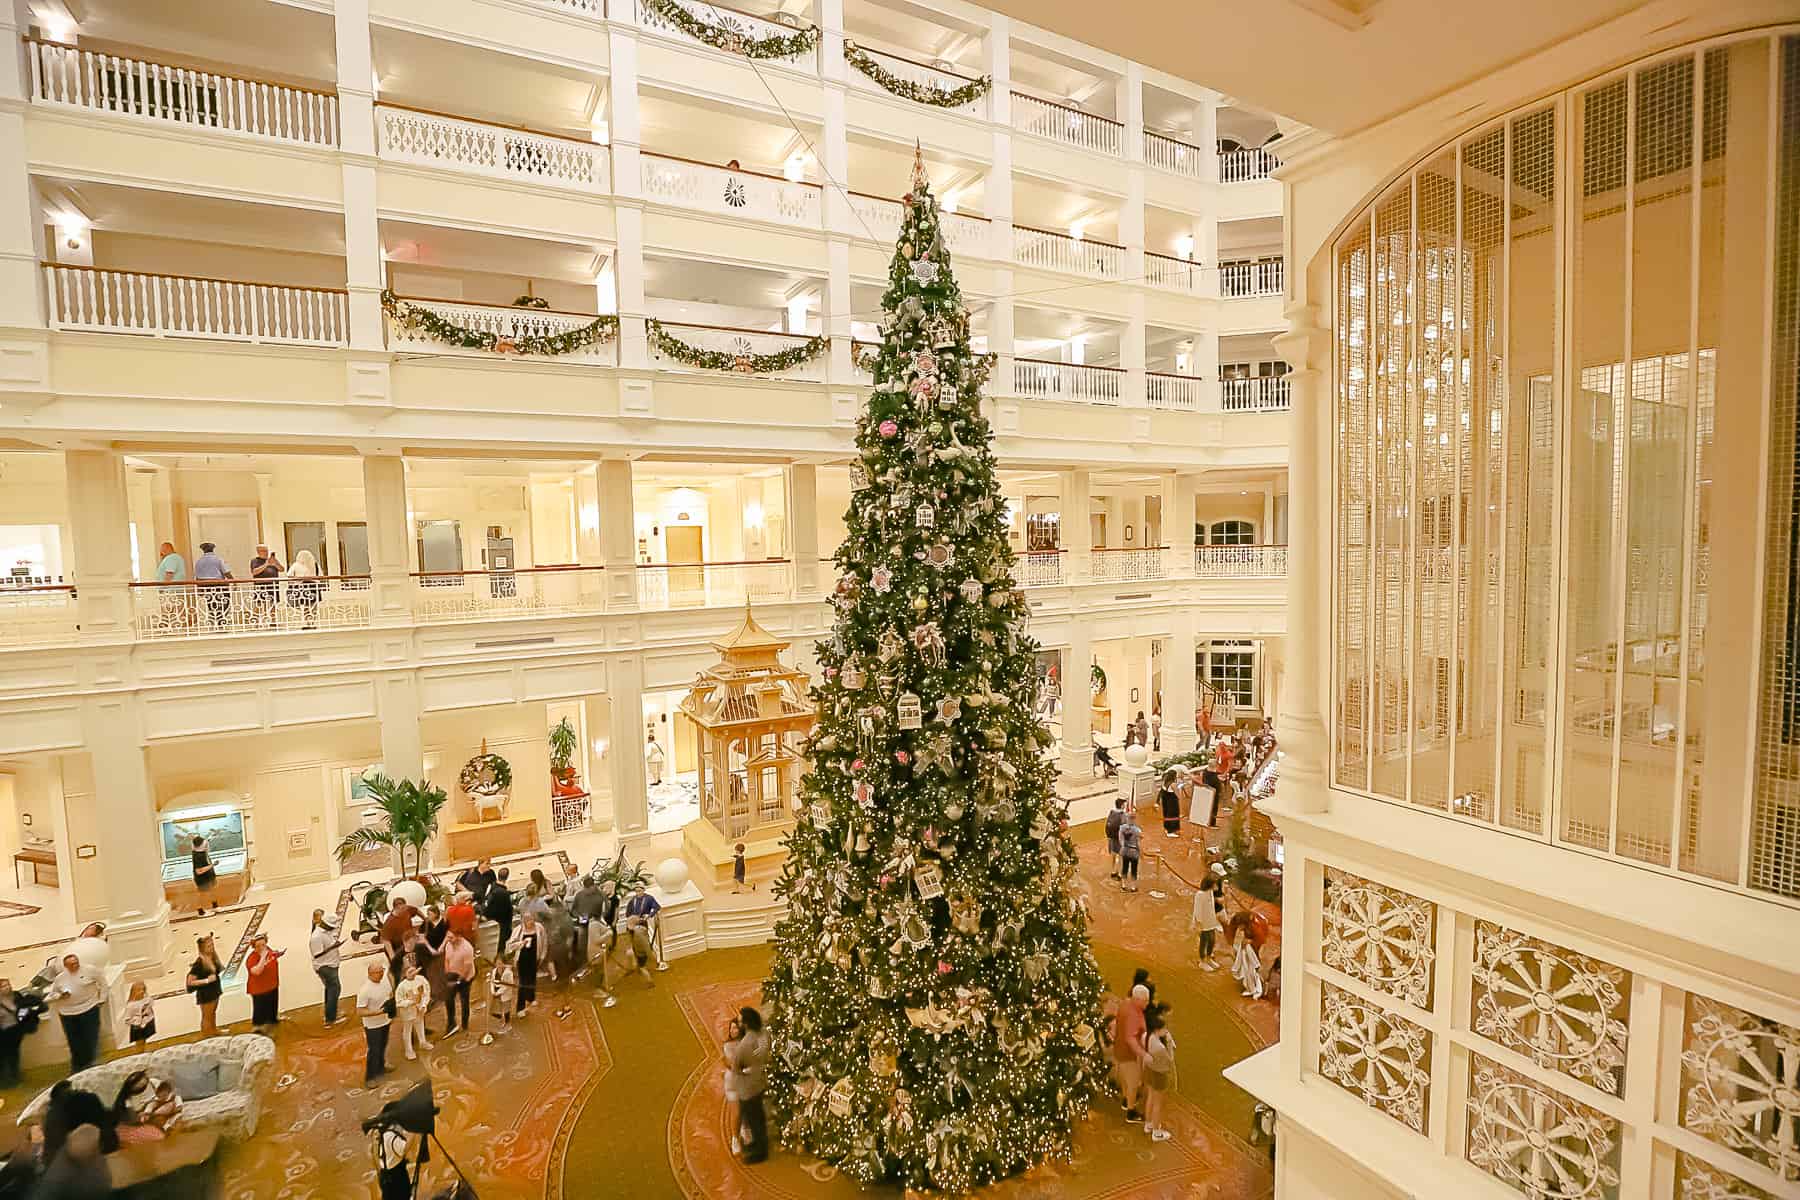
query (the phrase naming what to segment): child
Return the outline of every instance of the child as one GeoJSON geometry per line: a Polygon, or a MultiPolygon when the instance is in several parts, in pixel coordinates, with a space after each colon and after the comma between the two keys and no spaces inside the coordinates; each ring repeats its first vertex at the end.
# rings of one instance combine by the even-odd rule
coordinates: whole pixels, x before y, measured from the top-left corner
{"type": "Polygon", "coordinates": [[[510,952],[505,952],[493,969],[490,982],[490,1016],[497,1015],[501,1018],[503,1032],[510,1031],[517,998],[517,978],[510,952]]]}
{"type": "Polygon", "coordinates": [[[1175,1042],[1160,1012],[1153,1009],[1146,1013],[1147,1040],[1144,1067],[1144,1126],[1153,1141],[1168,1141],[1172,1135],[1162,1122],[1166,1094],[1174,1085],[1175,1059],[1175,1042]]]}
{"type": "Polygon", "coordinates": [[[404,978],[396,988],[394,998],[400,1024],[405,1057],[410,1060],[416,1059],[415,1044],[430,1052],[435,1046],[426,1038],[425,1017],[430,1005],[430,986],[420,971],[417,963],[408,961],[404,969],[404,978]]]}
{"type": "Polygon", "coordinates": [[[167,1132],[178,1120],[182,1111],[183,1103],[172,1082],[167,1079],[158,1079],[155,1084],[154,1100],[146,1110],[145,1115],[148,1122],[167,1132]]]}
{"type": "Polygon", "coordinates": [[[148,996],[145,982],[139,981],[132,984],[125,1010],[125,1018],[129,1028],[129,1042],[134,1049],[139,1049],[156,1035],[154,1003],[148,996]]]}
{"type": "MultiPolygon", "coordinates": [[[[739,841],[735,846],[733,864],[734,894],[741,893],[746,881],[746,845],[739,841]]],[[[751,890],[755,890],[755,885],[751,884],[751,890]]]]}

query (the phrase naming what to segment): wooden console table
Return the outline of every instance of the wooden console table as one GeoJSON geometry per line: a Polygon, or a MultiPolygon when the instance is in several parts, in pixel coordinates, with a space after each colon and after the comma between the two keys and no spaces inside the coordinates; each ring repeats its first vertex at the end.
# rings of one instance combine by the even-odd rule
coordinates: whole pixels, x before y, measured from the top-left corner
{"type": "Polygon", "coordinates": [[[15,885],[22,887],[20,872],[21,867],[28,865],[32,868],[33,882],[37,886],[59,887],[56,859],[54,853],[48,849],[34,848],[17,851],[13,856],[15,867],[15,885]]]}
{"type": "Polygon", "coordinates": [[[532,816],[515,816],[488,821],[452,825],[445,831],[445,848],[448,862],[461,863],[489,857],[541,849],[537,819],[532,816]]]}

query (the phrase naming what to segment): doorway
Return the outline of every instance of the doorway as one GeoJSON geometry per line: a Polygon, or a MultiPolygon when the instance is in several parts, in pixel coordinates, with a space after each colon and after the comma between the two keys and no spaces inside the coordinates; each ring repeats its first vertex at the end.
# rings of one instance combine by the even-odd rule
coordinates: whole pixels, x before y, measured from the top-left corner
{"type": "Polygon", "coordinates": [[[258,510],[252,507],[206,507],[188,509],[190,543],[194,558],[199,557],[201,544],[211,542],[235,579],[246,579],[250,576],[249,565],[260,537],[258,510]]]}
{"type": "Polygon", "coordinates": [[[697,565],[687,569],[676,569],[675,564],[700,564],[703,560],[703,525],[670,525],[665,527],[665,553],[671,566],[668,573],[671,598],[685,593],[700,594],[704,589],[704,571],[697,565]]]}
{"type": "Polygon", "coordinates": [[[324,522],[301,521],[284,523],[285,561],[291,568],[301,551],[311,551],[319,574],[330,575],[330,559],[327,553],[326,531],[324,522]]]}

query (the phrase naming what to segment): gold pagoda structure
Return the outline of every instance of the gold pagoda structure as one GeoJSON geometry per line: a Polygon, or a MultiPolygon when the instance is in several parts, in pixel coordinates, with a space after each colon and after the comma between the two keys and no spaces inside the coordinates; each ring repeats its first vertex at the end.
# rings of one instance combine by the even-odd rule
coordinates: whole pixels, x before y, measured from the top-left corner
{"type": "Polygon", "coordinates": [[[679,706],[680,714],[693,723],[697,737],[698,792],[701,816],[684,828],[684,852],[695,872],[719,884],[730,883],[736,843],[744,843],[750,877],[766,876],[783,855],[782,841],[794,821],[799,781],[806,764],[799,746],[815,725],[816,713],[808,697],[809,676],[784,664],[782,654],[792,645],[758,625],[746,601],[743,623],[733,635],[713,644],[720,661],[700,673],[679,706]]]}

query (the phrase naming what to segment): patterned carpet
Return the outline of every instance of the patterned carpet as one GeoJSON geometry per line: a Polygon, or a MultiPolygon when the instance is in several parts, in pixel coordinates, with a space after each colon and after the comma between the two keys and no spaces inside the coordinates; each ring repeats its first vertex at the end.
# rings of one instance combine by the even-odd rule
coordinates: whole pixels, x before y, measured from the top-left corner
{"type": "MultiPolygon", "coordinates": [[[[166,971],[146,981],[153,999],[185,995],[185,980],[198,937],[210,933],[227,965],[225,987],[231,991],[242,982],[237,977],[242,961],[248,952],[252,935],[260,927],[269,906],[261,904],[219,909],[208,914],[177,917],[170,920],[175,952],[166,971]]],[[[0,950],[0,975],[11,979],[20,988],[74,939],[64,938],[0,950]]]]}

